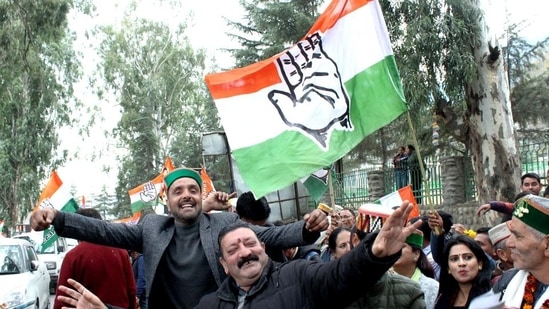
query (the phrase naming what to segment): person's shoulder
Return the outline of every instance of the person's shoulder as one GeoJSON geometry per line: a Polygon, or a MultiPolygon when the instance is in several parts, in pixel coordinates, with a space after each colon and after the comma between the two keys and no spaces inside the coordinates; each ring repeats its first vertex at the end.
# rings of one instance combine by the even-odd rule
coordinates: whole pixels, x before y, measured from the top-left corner
{"type": "Polygon", "coordinates": [[[411,279],[407,277],[394,272],[388,272],[388,282],[395,287],[397,287],[400,289],[407,290],[416,289],[420,289],[420,287],[418,283],[411,279]]]}
{"type": "Polygon", "coordinates": [[[214,213],[204,213],[205,217],[212,222],[234,222],[238,220],[238,216],[236,213],[226,212],[216,212],[214,213]]]}

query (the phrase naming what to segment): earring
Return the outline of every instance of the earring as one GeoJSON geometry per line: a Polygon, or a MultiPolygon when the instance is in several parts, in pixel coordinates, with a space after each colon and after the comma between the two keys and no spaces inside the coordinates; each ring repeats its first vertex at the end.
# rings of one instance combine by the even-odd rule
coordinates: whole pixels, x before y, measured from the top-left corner
{"type": "Polygon", "coordinates": [[[479,265],[478,270],[482,270],[482,266],[480,266],[479,265]]]}
{"type": "Polygon", "coordinates": [[[452,271],[448,270],[448,274],[451,274],[451,272],[452,271]]]}
{"type": "Polygon", "coordinates": [[[413,261],[416,262],[417,262],[417,258],[414,258],[413,261]]]}

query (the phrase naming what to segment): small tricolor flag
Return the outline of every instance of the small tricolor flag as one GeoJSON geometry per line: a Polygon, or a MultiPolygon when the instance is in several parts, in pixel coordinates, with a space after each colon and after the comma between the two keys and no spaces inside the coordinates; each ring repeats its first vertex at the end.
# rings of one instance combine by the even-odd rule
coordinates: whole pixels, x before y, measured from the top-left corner
{"type": "MultiPolygon", "coordinates": [[[[34,208],[34,210],[46,208],[51,208],[66,212],[76,212],[78,209],[78,204],[74,199],[68,188],[64,186],[56,171],[53,171],[49,180],[46,186],[41,193],[38,201],[34,208]]],[[[58,237],[52,225],[51,227],[44,231],[43,243],[41,245],[40,251],[42,252],[53,244],[58,237]]]]}
{"type": "Polygon", "coordinates": [[[174,165],[170,157],[167,157],[159,175],[148,182],[140,185],[128,191],[130,197],[130,201],[132,214],[134,214],[148,206],[150,207],[154,207],[156,212],[156,207],[165,205],[166,196],[164,191],[164,176],[173,170],[174,170],[174,165]]]}
{"type": "Polygon", "coordinates": [[[420,216],[420,211],[414,196],[410,185],[409,185],[382,197],[374,202],[374,204],[365,204],[360,206],[358,211],[357,228],[368,232],[372,232],[380,228],[387,217],[398,207],[406,200],[410,202],[414,205],[412,212],[409,214],[408,219],[411,219],[420,216]]]}

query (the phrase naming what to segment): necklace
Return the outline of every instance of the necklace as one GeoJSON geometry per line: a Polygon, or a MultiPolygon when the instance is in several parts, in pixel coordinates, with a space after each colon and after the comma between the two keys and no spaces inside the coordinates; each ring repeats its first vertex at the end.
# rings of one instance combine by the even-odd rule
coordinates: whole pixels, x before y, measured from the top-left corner
{"type": "MultiPolygon", "coordinates": [[[[537,281],[535,277],[531,274],[529,273],[527,278],[522,305],[521,309],[532,309],[534,304],[534,294],[536,290],[537,285],[537,281]]],[[[541,307],[543,309],[549,309],[549,299],[546,299],[541,307]]]]}

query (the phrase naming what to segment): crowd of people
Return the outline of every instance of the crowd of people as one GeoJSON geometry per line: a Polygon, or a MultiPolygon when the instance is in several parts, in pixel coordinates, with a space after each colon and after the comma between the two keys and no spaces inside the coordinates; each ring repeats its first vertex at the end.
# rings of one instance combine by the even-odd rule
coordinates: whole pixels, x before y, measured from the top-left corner
{"type": "Polygon", "coordinates": [[[208,212],[214,209],[227,209],[227,200],[234,195],[217,192],[202,200],[200,176],[191,169],[180,168],[165,176],[169,216],[149,214],[137,225],[112,223],[80,214],[65,213],[51,209],[42,209],[35,212],[30,221],[34,230],[44,230],[52,224],[59,235],[78,239],[91,248],[93,243],[103,246],[114,253],[114,247],[130,250],[135,261],[141,259],[141,266],[133,266],[145,274],[141,289],[123,287],[107,277],[95,276],[93,280],[71,273],[61,274],[56,301],[69,307],[84,308],[135,308],[137,302],[143,308],[292,308],[469,308],[473,301],[489,293],[497,293],[504,308],[549,308],[549,199],[540,195],[542,185],[538,174],[526,173],[521,178],[521,192],[512,203],[493,201],[479,206],[477,213],[480,217],[489,211],[502,212],[502,222],[495,226],[478,228],[473,231],[460,222],[453,222],[453,215],[447,211],[430,211],[423,216],[410,218],[413,205],[403,201],[376,231],[364,231],[358,227],[355,213],[351,208],[316,209],[299,221],[286,224],[269,222],[270,208],[265,198],[256,199],[250,192],[238,197],[235,212],[208,212]],[[114,292],[139,296],[131,302],[110,298],[104,292],[105,287],[114,292]]]}

